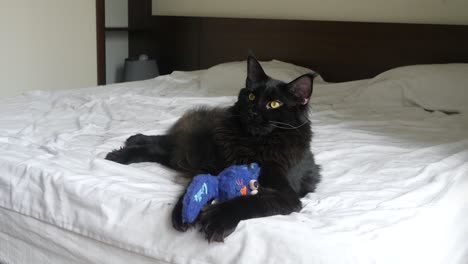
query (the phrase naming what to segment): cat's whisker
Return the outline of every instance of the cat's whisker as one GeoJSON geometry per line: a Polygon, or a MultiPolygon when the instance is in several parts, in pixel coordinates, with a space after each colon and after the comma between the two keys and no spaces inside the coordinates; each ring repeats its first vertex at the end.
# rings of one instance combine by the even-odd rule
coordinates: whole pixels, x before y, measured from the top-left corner
{"type": "Polygon", "coordinates": [[[273,124],[269,124],[273,127],[275,127],[281,129],[289,130],[293,129],[297,132],[302,136],[302,133],[296,128],[286,127],[278,126],[273,124]]]}
{"type": "Polygon", "coordinates": [[[281,122],[278,122],[270,121],[271,124],[281,125],[286,126],[292,128],[294,128],[294,126],[290,124],[281,122]]]}
{"type": "Polygon", "coordinates": [[[281,126],[274,124],[270,124],[271,126],[283,129],[298,129],[295,127],[289,127],[281,126]]]}
{"type": "Polygon", "coordinates": [[[303,114],[302,116],[306,121],[307,122],[311,123],[311,121],[308,116],[303,114]]]}
{"type": "Polygon", "coordinates": [[[287,123],[275,121],[269,121],[272,126],[274,125],[272,124],[279,125],[283,125],[288,126],[288,129],[296,129],[301,127],[310,122],[308,121],[307,121],[301,124],[302,125],[294,126],[292,125],[287,123]]]}
{"type": "Polygon", "coordinates": [[[271,127],[272,126],[281,129],[290,130],[294,129],[295,130],[301,135],[303,134],[297,129],[299,128],[310,122],[307,121],[298,126],[294,126],[290,124],[282,122],[274,121],[269,121],[271,127]]]}

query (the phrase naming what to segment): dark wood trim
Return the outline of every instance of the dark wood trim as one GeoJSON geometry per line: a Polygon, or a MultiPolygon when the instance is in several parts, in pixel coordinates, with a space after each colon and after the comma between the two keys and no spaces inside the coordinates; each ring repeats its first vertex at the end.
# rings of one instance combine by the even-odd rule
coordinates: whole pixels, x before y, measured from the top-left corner
{"type": "Polygon", "coordinates": [[[107,27],[106,26],[105,31],[129,31],[129,28],[127,27],[107,27]]]}
{"type": "Polygon", "coordinates": [[[147,31],[144,29],[135,28],[123,27],[106,27],[105,30],[105,32],[134,32],[147,31]]]}
{"type": "Polygon", "coordinates": [[[389,69],[406,65],[440,63],[468,63],[468,26],[417,24],[345,22],[231,18],[151,16],[151,7],[147,0],[132,1],[140,8],[133,9],[136,23],[129,22],[131,26],[144,27],[147,31],[129,33],[129,55],[134,56],[145,53],[157,59],[161,74],[167,74],[174,70],[192,70],[203,69],[227,61],[245,60],[248,50],[252,49],[260,60],[278,59],[313,69],[321,73],[325,80],[335,82],[369,78],[389,69]]]}
{"type": "Polygon", "coordinates": [[[96,31],[97,37],[96,35],[97,43],[97,81],[98,85],[106,85],[106,70],[105,59],[106,61],[105,52],[105,0],[96,0],[96,31]]]}
{"type": "Polygon", "coordinates": [[[152,0],[141,0],[135,1],[128,0],[128,26],[130,30],[128,31],[129,49],[129,57],[136,57],[141,54],[146,54],[153,58],[157,58],[157,53],[158,55],[160,49],[155,41],[153,41],[154,37],[152,30],[152,0]],[[157,45],[157,46],[149,48],[150,43],[157,45]]]}
{"type": "Polygon", "coordinates": [[[132,29],[144,30],[150,28],[152,24],[152,0],[139,0],[135,1],[128,0],[128,27],[132,29]]]}
{"type": "Polygon", "coordinates": [[[139,0],[137,1],[129,1],[129,30],[129,57],[135,57],[144,53],[157,60],[160,71],[165,74],[169,73],[175,69],[196,69],[200,67],[200,54],[199,50],[200,30],[200,18],[187,18],[181,17],[176,19],[160,20],[158,16],[152,16],[152,0],[139,0]]]}

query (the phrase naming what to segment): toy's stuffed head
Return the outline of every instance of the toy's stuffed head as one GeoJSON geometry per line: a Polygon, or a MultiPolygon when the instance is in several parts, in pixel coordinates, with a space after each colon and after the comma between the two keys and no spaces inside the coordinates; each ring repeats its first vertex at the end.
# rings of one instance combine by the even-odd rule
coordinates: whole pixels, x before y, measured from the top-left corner
{"type": "Polygon", "coordinates": [[[185,223],[191,223],[195,220],[203,206],[204,206],[211,200],[218,202],[222,202],[239,196],[254,195],[258,193],[259,186],[257,181],[260,171],[260,167],[255,163],[245,165],[231,166],[222,171],[218,176],[213,176],[208,174],[196,175],[188,187],[183,199],[182,220],[185,223]]]}
{"type": "Polygon", "coordinates": [[[258,193],[259,186],[257,180],[260,172],[260,168],[257,163],[252,163],[248,165],[242,165],[232,166],[228,168],[223,171],[218,175],[219,181],[219,201],[223,201],[231,199],[238,196],[254,195],[258,193]]]}

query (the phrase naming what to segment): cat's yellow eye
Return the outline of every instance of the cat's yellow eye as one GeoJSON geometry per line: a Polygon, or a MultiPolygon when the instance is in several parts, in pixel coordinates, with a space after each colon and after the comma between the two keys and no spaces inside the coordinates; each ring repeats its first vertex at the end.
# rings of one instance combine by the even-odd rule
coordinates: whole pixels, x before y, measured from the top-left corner
{"type": "Polygon", "coordinates": [[[267,104],[267,108],[270,109],[276,109],[282,106],[284,104],[280,101],[276,100],[274,101],[272,101],[267,104]]]}
{"type": "Polygon", "coordinates": [[[255,96],[253,93],[250,93],[248,96],[249,101],[254,101],[256,97],[255,96]]]}

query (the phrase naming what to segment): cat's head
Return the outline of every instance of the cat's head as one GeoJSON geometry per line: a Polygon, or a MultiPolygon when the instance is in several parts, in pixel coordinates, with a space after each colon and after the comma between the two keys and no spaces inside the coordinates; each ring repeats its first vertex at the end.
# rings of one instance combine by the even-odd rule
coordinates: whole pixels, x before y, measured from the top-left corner
{"type": "Polygon", "coordinates": [[[288,83],[273,79],[266,74],[258,61],[253,56],[249,56],[247,60],[247,69],[246,88],[241,89],[236,106],[240,115],[240,119],[243,127],[248,133],[256,136],[261,135],[266,135],[277,129],[294,129],[307,123],[307,107],[313,88],[313,80],[317,75],[314,73],[305,74],[288,83]]]}

